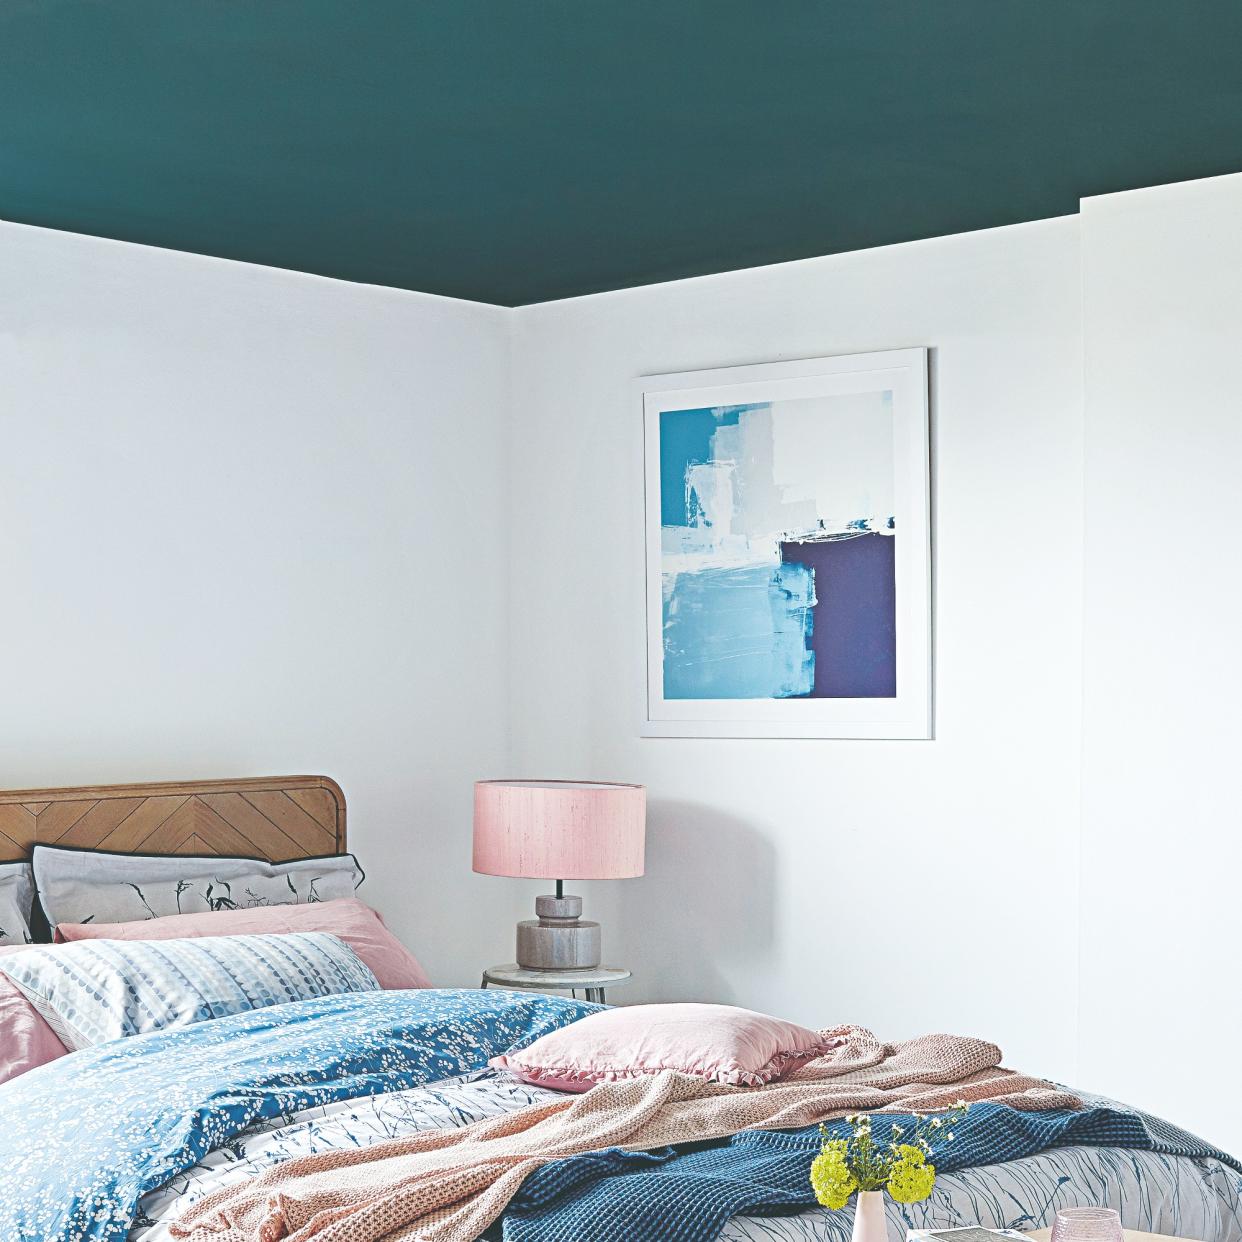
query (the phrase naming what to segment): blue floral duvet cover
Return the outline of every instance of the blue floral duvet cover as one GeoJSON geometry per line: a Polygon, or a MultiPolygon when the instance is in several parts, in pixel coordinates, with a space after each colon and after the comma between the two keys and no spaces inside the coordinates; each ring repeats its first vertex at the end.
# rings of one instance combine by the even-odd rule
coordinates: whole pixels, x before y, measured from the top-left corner
{"type": "Polygon", "coordinates": [[[381,1095],[484,1068],[489,1058],[519,1048],[599,1007],[555,997],[490,990],[427,990],[346,994],[275,1006],[177,1029],[112,1041],[41,1066],[0,1087],[0,1238],[7,1242],[111,1242],[125,1238],[143,1197],[258,1122],[337,1101],[381,1095]]]}

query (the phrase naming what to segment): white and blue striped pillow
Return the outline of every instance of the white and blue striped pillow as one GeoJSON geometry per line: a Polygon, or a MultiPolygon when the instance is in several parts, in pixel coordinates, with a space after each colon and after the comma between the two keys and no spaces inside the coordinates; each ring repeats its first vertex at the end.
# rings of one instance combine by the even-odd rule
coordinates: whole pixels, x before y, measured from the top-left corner
{"type": "Polygon", "coordinates": [[[325,995],[379,990],[374,974],[339,937],[316,932],[146,941],[89,940],[54,946],[33,947],[0,957],[0,967],[72,1051],[118,1038],[177,1027],[236,1013],[325,995]]]}

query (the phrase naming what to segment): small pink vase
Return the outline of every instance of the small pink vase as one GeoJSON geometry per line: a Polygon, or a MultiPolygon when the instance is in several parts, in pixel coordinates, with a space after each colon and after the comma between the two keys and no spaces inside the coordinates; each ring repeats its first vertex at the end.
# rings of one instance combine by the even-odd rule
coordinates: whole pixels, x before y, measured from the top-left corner
{"type": "Polygon", "coordinates": [[[852,1242],[886,1242],[887,1234],[883,1191],[860,1191],[856,1194],[855,1213],[852,1234],[852,1242]]]}

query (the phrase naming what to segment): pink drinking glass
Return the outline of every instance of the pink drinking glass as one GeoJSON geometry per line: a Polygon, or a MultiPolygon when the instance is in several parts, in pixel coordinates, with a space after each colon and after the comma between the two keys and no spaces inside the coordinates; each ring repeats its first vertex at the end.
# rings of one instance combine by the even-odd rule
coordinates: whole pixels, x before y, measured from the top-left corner
{"type": "Polygon", "coordinates": [[[1057,1212],[1051,1235],[1051,1242],[1123,1242],[1123,1232],[1118,1212],[1112,1209],[1093,1207],[1064,1208],[1057,1212]]]}

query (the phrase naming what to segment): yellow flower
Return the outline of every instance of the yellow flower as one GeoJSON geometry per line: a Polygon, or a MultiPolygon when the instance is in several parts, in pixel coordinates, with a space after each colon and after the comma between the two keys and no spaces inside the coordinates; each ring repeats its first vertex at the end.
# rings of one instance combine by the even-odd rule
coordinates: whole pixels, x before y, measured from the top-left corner
{"type": "Polygon", "coordinates": [[[914,1154],[911,1158],[904,1155],[893,1164],[890,1171],[887,1186],[890,1195],[896,1202],[911,1203],[922,1201],[930,1195],[935,1181],[935,1166],[925,1163],[922,1153],[913,1148],[906,1148],[914,1154]]]}
{"type": "Polygon", "coordinates": [[[821,1154],[814,1159],[810,1172],[810,1180],[819,1203],[831,1209],[843,1208],[858,1186],[858,1182],[846,1163],[847,1144],[845,1140],[831,1140],[824,1143],[821,1154]]]}
{"type": "Polygon", "coordinates": [[[908,1144],[901,1144],[896,1146],[895,1151],[898,1160],[916,1166],[922,1166],[925,1162],[925,1155],[919,1148],[908,1144]]]}

